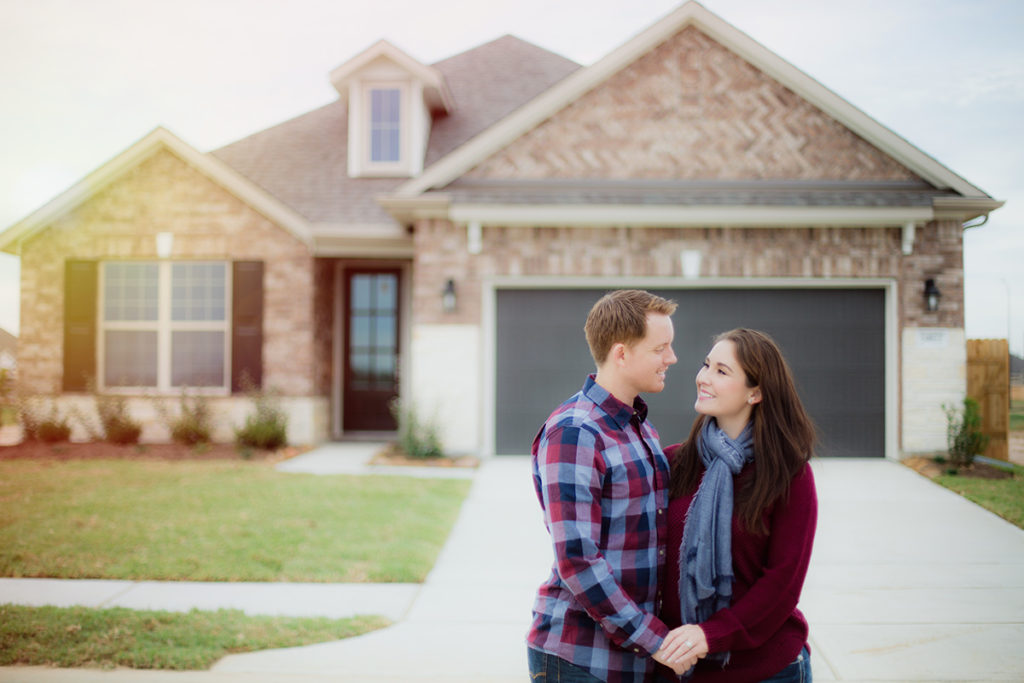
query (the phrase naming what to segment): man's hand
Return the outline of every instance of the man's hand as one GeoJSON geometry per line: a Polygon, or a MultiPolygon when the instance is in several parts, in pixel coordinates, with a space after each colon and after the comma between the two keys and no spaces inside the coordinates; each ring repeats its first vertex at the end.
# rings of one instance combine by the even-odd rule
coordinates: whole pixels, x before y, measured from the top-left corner
{"type": "Polygon", "coordinates": [[[656,661],[670,667],[678,675],[682,675],[696,664],[699,659],[705,657],[708,653],[707,641],[703,631],[699,626],[692,624],[687,624],[672,630],[665,639],[660,649],[652,656],[656,661]]]}

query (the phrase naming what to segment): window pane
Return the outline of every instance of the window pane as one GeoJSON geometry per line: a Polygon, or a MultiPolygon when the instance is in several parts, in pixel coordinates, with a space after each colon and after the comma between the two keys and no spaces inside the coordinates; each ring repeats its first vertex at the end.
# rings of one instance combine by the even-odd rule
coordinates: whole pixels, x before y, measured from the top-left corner
{"type": "Polygon", "coordinates": [[[158,305],[158,265],[154,263],[103,263],[103,285],[104,297],[103,308],[105,321],[152,321],[157,319],[158,305]]]}
{"type": "Polygon", "coordinates": [[[377,294],[375,304],[378,311],[395,311],[396,304],[397,277],[389,274],[381,274],[376,277],[376,290],[377,294]]]}
{"type": "Polygon", "coordinates": [[[225,360],[224,355],[224,333],[219,331],[177,331],[172,333],[171,385],[177,387],[183,386],[196,387],[220,387],[224,385],[225,360]]]}
{"type": "Polygon", "coordinates": [[[395,162],[400,160],[400,91],[396,89],[373,89],[371,93],[371,160],[377,162],[395,162]]]}
{"type": "Polygon", "coordinates": [[[357,275],[352,278],[351,301],[351,306],[354,311],[365,311],[371,307],[371,282],[372,276],[366,275],[357,275]]]}
{"type": "Polygon", "coordinates": [[[104,383],[107,387],[130,386],[157,386],[157,335],[155,331],[107,331],[105,335],[104,352],[104,383]]]}
{"type": "Polygon", "coordinates": [[[369,346],[371,342],[371,317],[360,315],[354,315],[351,319],[352,328],[351,333],[351,345],[354,349],[369,346]]]}
{"type": "Polygon", "coordinates": [[[225,319],[226,305],[226,267],[224,263],[175,263],[172,267],[172,321],[221,321],[225,319]]]}

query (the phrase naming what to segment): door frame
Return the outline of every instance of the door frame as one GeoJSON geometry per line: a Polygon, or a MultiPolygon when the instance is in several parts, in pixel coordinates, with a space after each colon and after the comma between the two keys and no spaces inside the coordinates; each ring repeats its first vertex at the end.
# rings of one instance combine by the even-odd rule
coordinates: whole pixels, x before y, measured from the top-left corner
{"type": "Polygon", "coordinates": [[[344,340],[347,324],[345,317],[345,278],[348,271],[357,270],[389,269],[399,271],[398,328],[398,395],[400,400],[405,401],[408,383],[405,379],[410,361],[409,353],[411,336],[411,279],[412,263],[406,260],[366,259],[341,259],[336,262],[333,272],[332,290],[334,294],[333,304],[331,381],[330,394],[330,433],[333,440],[341,440],[352,438],[371,438],[386,439],[392,437],[395,432],[371,432],[353,431],[346,433],[343,427],[344,396],[343,385],[345,373],[344,340]]]}
{"type": "Polygon", "coordinates": [[[899,430],[900,420],[899,385],[899,357],[898,282],[893,278],[697,278],[693,279],[637,277],[598,278],[592,277],[502,277],[487,278],[481,283],[482,305],[481,313],[483,358],[482,398],[479,417],[482,428],[482,449],[484,457],[494,457],[496,453],[497,365],[497,291],[501,289],[584,289],[609,290],[621,288],[669,289],[878,289],[884,292],[884,424],[884,458],[891,460],[899,460],[899,430]]]}

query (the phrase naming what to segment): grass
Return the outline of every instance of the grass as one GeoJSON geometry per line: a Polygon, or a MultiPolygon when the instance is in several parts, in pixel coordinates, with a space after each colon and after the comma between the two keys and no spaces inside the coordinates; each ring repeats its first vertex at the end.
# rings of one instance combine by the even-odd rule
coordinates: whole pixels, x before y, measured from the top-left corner
{"type": "Polygon", "coordinates": [[[470,484],[463,480],[420,480],[402,477],[322,476],[278,473],[268,464],[233,461],[168,462],[153,460],[48,461],[0,460],[0,576],[16,577],[93,578],[143,580],[337,582],[421,582],[433,566],[470,484]]]}
{"type": "Polygon", "coordinates": [[[322,618],[254,617],[235,610],[179,613],[117,609],[0,606],[0,666],[30,665],[39,666],[189,670],[206,669],[225,655],[271,648],[294,647],[356,636],[389,625],[383,617],[357,617],[339,620],[322,618]]]}
{"type": "Polygon", "coordinates": [[[1010,418],[1009,429],[1012,431],[1024,430],[1024,400],[1016,400],[1011,401],[1010,412],[1010,418]]]}
{"type": "Polygon", "coordinates": [[[961,495],[1019,527],[1024,529],[1024,467],[1014,466],[1014,478],[990,479],[967,477],[950,474],[943,474],[933,479],[939,484],[961,495]]]}

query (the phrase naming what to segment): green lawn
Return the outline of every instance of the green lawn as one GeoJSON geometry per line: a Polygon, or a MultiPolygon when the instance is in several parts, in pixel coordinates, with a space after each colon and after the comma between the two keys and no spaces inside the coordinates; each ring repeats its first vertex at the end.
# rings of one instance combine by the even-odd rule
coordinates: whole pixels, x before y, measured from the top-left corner
{"type": "Polygon", "coordinates": [[[41,666],[192,670],[205,669],[227,654],[274,648],[294,647],[356,636],[389,625],[383,617],[360,617],[338,620],[315,618],[251,617],[237,610],[179,613],[109,609],[0,606],[0,666],[30,665],[41,666]]]}
{"type": "Polygon", "coordinates": [[[1019,527],[1024,528],[1024,467],[1014,466],[1015,475],[1013,478],[999,479],[985,479],[946,474],[936,477],[935,481],[1002,517],[1019,527]]]}
{"type": "Polygon", "coordinates": [[[1024,430],[1024,401],[1011,401],[1010,412],[1010,421],[1009,428],[1011,431],[1024,430]]]}
{"type": "Polygon", "coordinates": [[[54,461],[0,460],[0,576],[156,580],[335,582],[421,582],[434,564],[469,487],[469,481],[369,476],[320,476],[278,473],[268,464],[239,461],[201,461],[171,462],[152,460],[54,461]]]}

